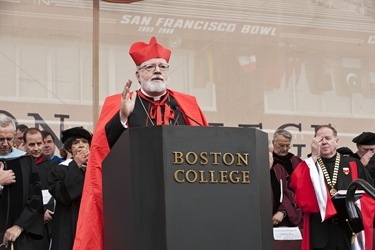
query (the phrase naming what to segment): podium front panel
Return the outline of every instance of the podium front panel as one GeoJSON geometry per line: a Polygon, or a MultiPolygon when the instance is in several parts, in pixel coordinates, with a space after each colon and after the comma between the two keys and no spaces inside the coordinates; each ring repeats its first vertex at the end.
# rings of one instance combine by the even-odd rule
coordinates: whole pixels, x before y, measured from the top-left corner
{"type": "Polygon", "coordinates": [[[185,126],[156,126],[144,128],[136,128],[125,131],[103,164],[104,238],[105,249],[112,247],[128,249],[168,249],[172,250],[211,249],[273,249],[271,195],[268,153],[268,135],[256,129],[244,128],[193,127],[185,126]],[[107,230],[119,230],[116,237],[107,230]]]}

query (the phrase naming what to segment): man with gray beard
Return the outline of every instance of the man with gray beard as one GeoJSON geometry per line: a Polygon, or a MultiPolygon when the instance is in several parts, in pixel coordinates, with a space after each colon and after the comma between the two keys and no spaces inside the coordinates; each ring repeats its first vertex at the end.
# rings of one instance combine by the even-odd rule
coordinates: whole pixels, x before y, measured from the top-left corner
{"type": "Polygon", "coordinates": [[[108,141],[111,148],[125,129],[129,127],[137,127],[161,125],[191,125],[195,126],[200,125],[207,125],[205,118],[197,103],[195,97],[167,89],[167,85],[169,81],[169,60],[171,51],[157,43],[156,38],[152,37],[149,43],[137,42],[131,46],[129,53],[136,65],[136,77],[140,85],[140,89],[130,94],[130,88],[133,82],[129,79],[126,84],[123,91],[119,110],[106,125],[105,129],[108,141]]]}
{"type": "Polygon", "coordinates": [[[152,37],[149,43],[135,42],[130,48],[129,53],[136,65],[136,77],[140,85],[140,89],[130,93],[132,82],[130,78],[126,83],[122,94],[107,97],[105,102],[93,137],[90,155],[88,164],[78,221],[76,236],[73,249],[103,249],[102,188],[102,162],[118,139],[127,128],[163,125],[181,125],[204,126],[208,124],[197,102],[195,97],[167,89],[169,78],[169,61],[171,54],[170,50],[157,43],[156,37],[152,37]]]}

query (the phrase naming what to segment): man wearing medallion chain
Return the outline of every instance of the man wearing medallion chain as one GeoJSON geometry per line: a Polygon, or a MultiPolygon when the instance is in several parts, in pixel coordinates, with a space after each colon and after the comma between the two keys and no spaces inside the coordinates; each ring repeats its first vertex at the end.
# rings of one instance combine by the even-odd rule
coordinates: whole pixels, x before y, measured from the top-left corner
{"type": "Polygon", "coordinates": [[[204,126],[208,124],[197,102],[195,97],[168,89],[167,85],[169,81],[169,60],[172,52],[158,43],[155,37],[151,37],[150,43],[136,42],[130,47],[129,53],[136,66],[135,74],[140,86],[140,90],[129,92],[133,82],[129,79],[126,83],[122,94],[107,97],[103,106],[93,138],[90,156],[87,168],[84,187],[78,221],[76,236],[73,249],[103,249],[102,191],[102,172],[101,165],[103,160],[124,131],[129,128],[162,125],[179,125],[204,126]]]}
{"type": "Polygon", "coordinates": [[[342,249],[351,249],[352,232],[347,221],[347,215],[345,207],[339,206],[335,206],[332,196],[336,194],[338,190],[346,190],[351,182],[356,178],[360,178],[370,182],[372,184],[371,178],[359,160],[337,153],[338,139],[336,129],[329,125],[323,125],[316,128],[315,132],[315,136],[311,144],[311,157],[299,164],[292,175],[291,187],[295,192],[295,198],[297,203],[305,213],[302,249],[323,249],[327,250],[342,249]]]}

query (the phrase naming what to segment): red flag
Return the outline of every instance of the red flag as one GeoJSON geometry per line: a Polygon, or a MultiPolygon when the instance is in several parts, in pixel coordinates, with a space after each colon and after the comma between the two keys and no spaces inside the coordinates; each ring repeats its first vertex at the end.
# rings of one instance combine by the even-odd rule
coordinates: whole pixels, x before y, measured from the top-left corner
{"type": "Polygon", "coordinates": [[[256,55],[251,55],[249,56],[241,56],[237,57],[239,63],[241,67],[243,72],[246,73],[250,73],[255,71],[256,69],[256,55]]]}
{"type": "Polygon", "coordinates": [[[270,50],[269,50],[262,59],[261,64],[263,79],[263,84],[265,88],[266,91],[280,88],[281,84],[281,71],[280,64],[279,59],[280,61],[279,55],[276,51],[270,50]]]}

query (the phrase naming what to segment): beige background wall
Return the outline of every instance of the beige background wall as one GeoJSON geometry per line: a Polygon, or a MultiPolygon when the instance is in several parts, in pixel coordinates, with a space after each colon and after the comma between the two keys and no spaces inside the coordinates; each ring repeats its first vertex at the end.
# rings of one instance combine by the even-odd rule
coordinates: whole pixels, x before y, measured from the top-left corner
{"type": "MultiPolygon", "coordinates": [[[[100,2],[99,11],[99,104],[103,103],[105,96],[121,92],[124,84],[128,78],[135,80],[135,67],[128,54],[129,46],[136,41],[148,42],[151,36],[156,36],[159,42],[172,50],[170,88],[197,96],[198,100],[209,122],[232,127],[254,125],[271,134],[277,128],[290,123],[296,125],[287,127],[295,135],[294,143],[303,145],[300,152],[295,146],[291,151],[306,156],[309,152],[309,144],[312,138],[314,125],[330,123],[338,129],[342,145],[355,149],[351,139],[361,131],[375,131],[375,7],[373,1],[329,0],[219,1],[190,1],[145,0],[130,4],[115,4],[100,2]]],[[[60,130],[73,126],[83,126],[93,131],[93,101],[92,97],[93,75],[93,1],[85,0],[0,0],[0,111],[13,115],[18,122],[53,130],[59,138],[60,130]]],[[[133,89],[139,88],[135,82],[133,89]]]]}

